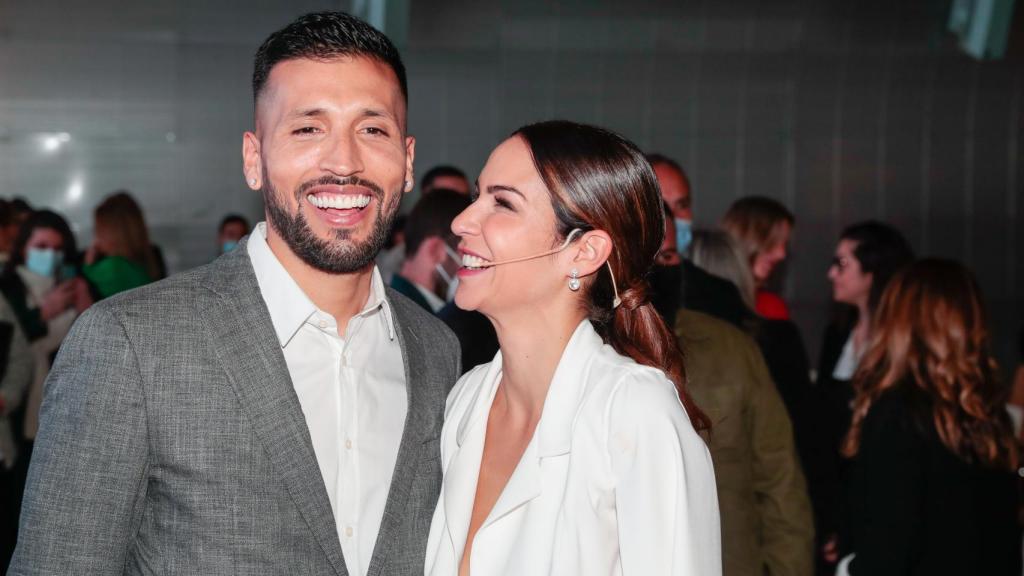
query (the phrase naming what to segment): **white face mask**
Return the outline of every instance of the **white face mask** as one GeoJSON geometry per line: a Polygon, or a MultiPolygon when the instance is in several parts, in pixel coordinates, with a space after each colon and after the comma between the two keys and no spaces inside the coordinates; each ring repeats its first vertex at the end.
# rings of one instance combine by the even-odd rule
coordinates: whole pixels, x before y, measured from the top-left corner
{"type": "MultiPolygon", "coordinates": [[[[448,273],[444,268],[441,263],[435,264],[435,269],[438,274],[445,283],[447,287],[445,299],[449,302],[453,300],[459,281],[458,277],[448,273]]],[[[444,244],[446,256],[456,262],[456,264],[461,266],[461,260],[456,252],[449,246],[444,244]]]]}

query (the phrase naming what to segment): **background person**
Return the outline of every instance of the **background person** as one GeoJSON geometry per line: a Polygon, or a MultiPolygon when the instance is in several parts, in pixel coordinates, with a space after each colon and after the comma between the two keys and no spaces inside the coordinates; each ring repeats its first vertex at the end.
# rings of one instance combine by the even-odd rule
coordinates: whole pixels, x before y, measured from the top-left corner
{"type": "Polygon", "coordinates": [[[228,214],[222,220],[218,228],[217,244],[219,256],[225,254],[237,247],[239,241],[250,233],[250,226],[248,220],[244,217],[238,214],[228,214]]]}
{"type": "Polygon", "coordinates": [[[1020,500],[1018,484],[1019,448],[1003,405],[1004,391],[998,382],[997,367],[989,352],[989,337],[979,291],[973,276],[963,265],[949,260],[924,259],[897,272],[881,296],[870,345],[856,373],[853,421],[843,445],[843,454],[854,459],[844,479],[848,502],[839,544],[844,558],[839,570],[854,575],[955,575],[1018,576],[1021,572],[1021,533],[1018,517],[1020,500]]]}
{"type": "Polygon", "coordinates": [[[795,217],[785,206],[773,199],[760,196],[748,196],[735,201],[728,209],[721,222],[721,227],[734,237],[747,254],[750,270],[755,282],[756,290],[755,310],[763,317],[770,319],[790,320],[789,309],[782,298],[768,289],[767,285],[774,271],[787,257],[788,244],[795,224],[795,217]]]}
{"type": "Polygon", "coordinates": [[[150,239],[142,211],[130,194],[122,191],[113,194],[104,199],[94,211],[94,241],[86,253],[83,274],[94,289],[98,298],[106,298],[115,294],[144,285],[161,278],[162,270],[150,239]]]}

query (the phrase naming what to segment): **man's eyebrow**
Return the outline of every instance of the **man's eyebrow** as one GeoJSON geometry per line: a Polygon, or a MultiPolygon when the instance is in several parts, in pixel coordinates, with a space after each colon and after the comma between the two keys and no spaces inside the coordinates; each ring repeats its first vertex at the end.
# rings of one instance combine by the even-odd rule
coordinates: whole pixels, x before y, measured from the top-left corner
{"type": "Polygon", "coordinates": [[[287,115],[291,118],[314,117],[321,116],[326,114],[326,110],[322,108],[308,108],[304,109],[299,109],[291,112],[287,115]]]}

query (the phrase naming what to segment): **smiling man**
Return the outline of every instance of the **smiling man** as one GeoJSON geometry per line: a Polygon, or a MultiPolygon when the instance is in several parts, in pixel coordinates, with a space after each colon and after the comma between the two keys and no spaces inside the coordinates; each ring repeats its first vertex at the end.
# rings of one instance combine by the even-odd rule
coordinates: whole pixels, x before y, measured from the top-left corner
{"type": "Polygon", "coordinates": [[[406,80],[398,52],[382,33],[343,13],[308,14],[270,36],[257,52],[253,80],[256,126],[243,136],[243,169],[248,185],[264,197],[267,217],[239,247],[208,266],[100,303],[81,318],[65,342],[48,383],[11,574],[193,574],[386,575],[422,574],[427,533],[441,482],[438,441],[446,393],[459,374],[458,343],[441,322],[385,286],[372,262],[413,180],[414,139],[406,134],[406,80]]]}

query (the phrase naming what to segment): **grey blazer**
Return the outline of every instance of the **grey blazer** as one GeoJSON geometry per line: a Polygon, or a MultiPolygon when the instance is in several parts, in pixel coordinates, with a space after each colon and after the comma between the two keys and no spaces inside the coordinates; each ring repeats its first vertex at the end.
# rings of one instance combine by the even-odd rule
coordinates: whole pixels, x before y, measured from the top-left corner
{"type": "MultiPolygon", "coordinates": [[[[9,571],[13,575],[57,574],[348,575],[328,497],[322,481],[306,424],[243,240],[239,248],[207,266],[101,302],[81,316],[66,339],[48,380],[21,519],[18,545],[9,571]]],[[[446,395],[459,376],[459,343],[443,324],[399,294],[389,291],[405,365],[409,408],[380,531],[368,569],[368,575],[423,575],[426,540],[441,481],[438,440],[446,395]]]]}

